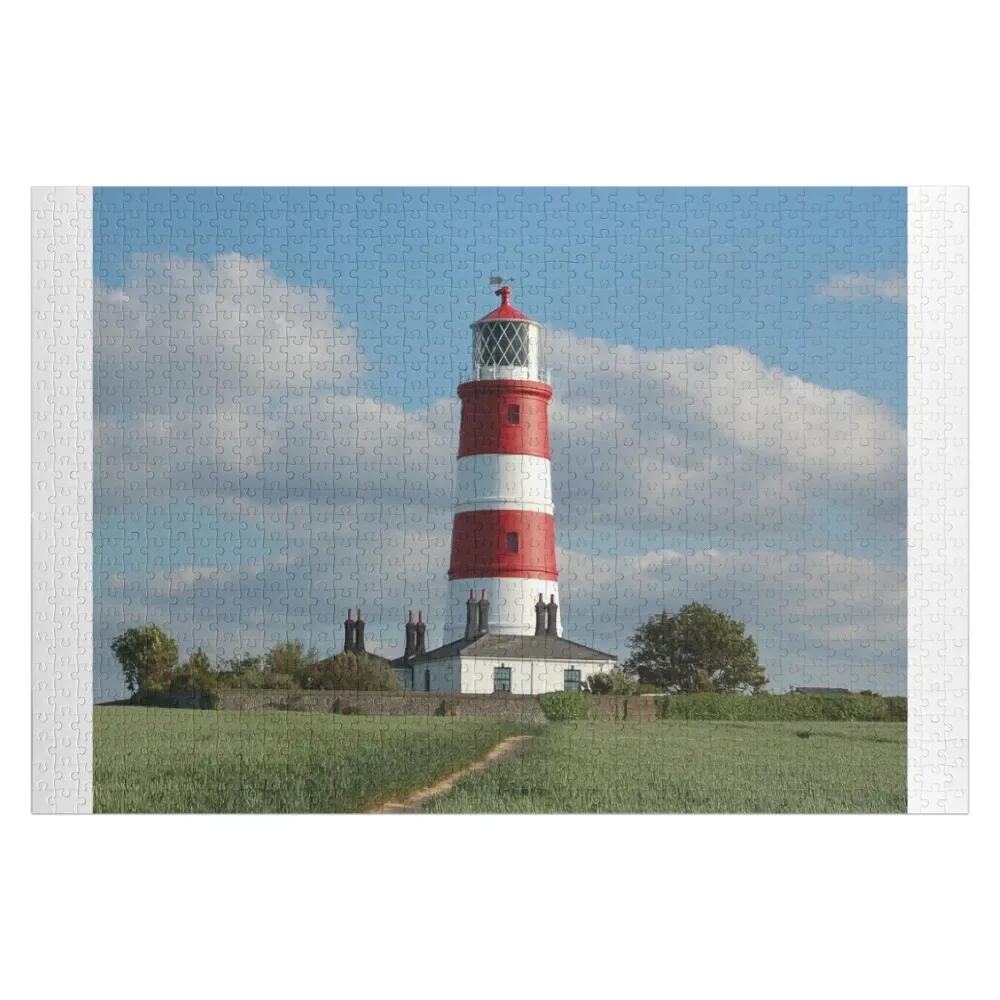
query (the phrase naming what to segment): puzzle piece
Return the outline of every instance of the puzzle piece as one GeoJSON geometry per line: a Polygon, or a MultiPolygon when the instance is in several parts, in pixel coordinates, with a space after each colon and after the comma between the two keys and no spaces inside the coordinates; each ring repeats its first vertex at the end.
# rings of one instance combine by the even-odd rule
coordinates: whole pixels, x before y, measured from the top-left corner
{"type": "MultiPolygon", "coordinates": [[[[34,234],[38,452],[36,484],[36,587],[44,570],[62,609],[36,627],[36,810],[90,806],[89,679],[81,671],[93,628],[94,701],[119,701],[129,695],[115,638],[156,624],[177,647],[162,696],[200,703],[199,649],[225,704],[389,712],[388,702],[358,689],[398,682],[405,713],[548,719],[538,696],[576,695],[624,667],[669,696],[661,702],[610,692],[604,739],[639,739],[625,722],[679,711],[669,697],[696,687],[757,690],[734,650],[708,655],[705,623],[665,667],[643,662],[641,629],[701,605],[744,627],[772,696],[800,690],[906,696],[922,720],[909,749],[910,809],[962,808],[967,798],[964,697],[965,679],[965,555],[938,571],[947,531],[966,511],[964,439],[924,434],[914,463],[913,413],[965,427],[964,353],[965,205],[960,189],[96,189],[37,189],[34,234]],[[87,559],[90,428],[93,432],[93,587],[87,559]],[[350,670],[342,653],[380,664],[379,682],[350,670]],[[94,382],[74,377],[91,346],[94,382]],[[925,574],[907,589],[907,551],[925,574]],[[919,339],[907,339],[907,299],[919,339]]],[[[535,767],[531,746],[495,766],[499,775],[535,767]]],[[[640,742],[640,759],[660,760],[665,748],[640,742]]],[[[906,806],[901,785],[878,803],[906,806]]],[[[886,773],[906,774],[902,748],[886,773]]],[[[861,802],[829,794],[831,809],[861,802]]]]}

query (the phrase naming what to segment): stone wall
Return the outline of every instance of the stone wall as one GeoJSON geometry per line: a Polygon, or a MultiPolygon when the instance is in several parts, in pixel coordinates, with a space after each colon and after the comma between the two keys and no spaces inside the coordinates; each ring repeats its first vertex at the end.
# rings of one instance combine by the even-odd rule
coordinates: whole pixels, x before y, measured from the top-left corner
{"type": "Polygon", "coordinates": [[[545,722],[545,717],[537,697],[502,694],[480,695],[408,691],[398,692],[361,692],[221,689],[218,693],[217,709],[227,711],[290,710],[297,711],[330,712],[357,709],[371,715],[483,717],[532,724],[545,722]]]}

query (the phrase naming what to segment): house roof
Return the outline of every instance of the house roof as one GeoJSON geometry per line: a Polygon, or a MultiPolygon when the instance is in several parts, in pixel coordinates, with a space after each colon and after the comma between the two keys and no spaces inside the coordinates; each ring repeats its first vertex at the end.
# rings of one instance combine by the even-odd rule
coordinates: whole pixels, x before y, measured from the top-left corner
{"type": "MultiPolygon", "coordinates": [[[[542,660],[575,660],[586,661],[617,660],[614,655],[557,636],[509,635],[486,633],[470,640],[464,637],[406,661],[408,666],[417,665],[461,655],[494,658],[542,660]]],[[[405,661],[401,657],[393,661],[393,666],[403,666],[405,661]]]]}

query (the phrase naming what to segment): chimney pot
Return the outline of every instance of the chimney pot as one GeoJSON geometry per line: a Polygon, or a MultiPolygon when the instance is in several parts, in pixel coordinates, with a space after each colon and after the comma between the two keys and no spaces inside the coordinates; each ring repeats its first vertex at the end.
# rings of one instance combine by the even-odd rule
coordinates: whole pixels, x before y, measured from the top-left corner
{"type": "Polygon", "coordinates": [[[546,606],[545,611],[547,619],[546,634],[550,636],[557,636],[557,606],[555,602],[554,593],[550,598],[549,602],[546,606]]]}
{"type": "Polygon", "coordinates": [[[489,601],[487,597],[487,591],[484,587],[482,591],[482,597],[478,604],[478,634],[484,634],[488,632],[489,605],[489,601]]]}
{"type": "Polygon", "coordinates": [[[535,632],[535,636],[543,636],[546,632],[546,606],[544,602],[543,594],[538,594],[538,601],[535,606],[536,619],[535,632]]]}
{"type": "Polygon", "coordinates": [[[424,655],[426,651],[426,625],[423,619],[423,611],[418,611],[418,623],[413,628],[415,638],[416,654],[419,656],[424,655]]]}
{"type": "Polygon", "coordinates": [[[354,652],[356,644],[356,630],[357,626],[352,617],[352,612],[349,608],[345,624],[344,652],[354,652]]]}
{"type": "Polygon", "coordinates": [[[475,638],[479,633],[479,624],[480,618],[479,603],[475,601],[474,593],[474,587],[470,592],[469,600],[467,602],[467,618],[465,638],[468,640],[475,638]]]}

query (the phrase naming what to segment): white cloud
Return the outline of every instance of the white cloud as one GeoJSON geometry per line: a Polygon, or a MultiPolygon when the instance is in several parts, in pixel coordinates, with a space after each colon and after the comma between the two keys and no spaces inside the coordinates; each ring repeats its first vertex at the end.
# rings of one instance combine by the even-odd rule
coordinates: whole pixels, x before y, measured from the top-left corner
{"type": "Polygon", "coordinates": [[[856,536],[900,537],[905,493],[905,430],[887,407],[852,391],[830,390],[767,366],[749,351],[733,346],[697,350],[648,351],[560,332],[549,338],[549,355],[557,388],[553,411],[553,448],[556,486],[564,488],[560,513],[583,528],[588,522],[718,540],[802,536],[817,499],[834,502],[843,510],[856,536]]]}
{"type": "Polygon", "coordinates": [[[828,280],[816,286],[815,293],[819,296],[831,298],[838,301],[860,302],[881,299],[897,302],[905,301],[907,293],[906,275],[899,271],[891,271],[879,276],[875,271],[835,275],[831,276],[828,280]]]}

